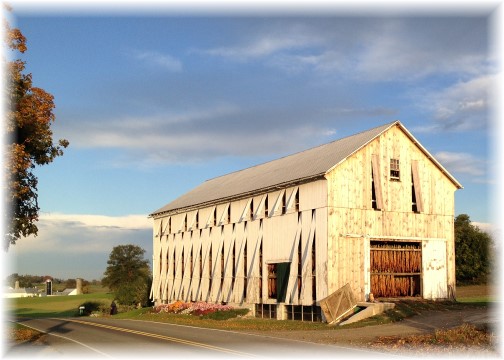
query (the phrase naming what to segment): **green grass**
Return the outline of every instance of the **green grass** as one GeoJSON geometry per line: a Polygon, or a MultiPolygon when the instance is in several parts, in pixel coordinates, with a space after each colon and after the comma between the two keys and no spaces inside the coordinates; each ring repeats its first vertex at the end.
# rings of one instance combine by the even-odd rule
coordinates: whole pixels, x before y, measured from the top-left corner
{"type": "Polygon", "coordinates": [[[109,305],[113,299],[113,295],[108,293],[93,293],[91,294],[87,294],[71,296],[53,296],[43,297],[25,298],[7,299],[5,300],[6,310],[19,317],[64,317],[77,315],[79,311],[78,309],[81,304],[91,301],[101,302],[109,305]]]}
{"type": "Polygon", "coordinates": [[[235,317],[224,320],[226,311],[223,311],[222,314],[209,316],[201,316],[184,314],[162,313],[154,313],[147,309],[139,309],[113,316],[113,318],[132,319],[147,321],[152,321],[169,323],[174,324],[228,330],[249,330],[272,331],[295,330],[308,330],[327,329],[327,324],[285,320],[277,320],[263,319],[251,317],[235,317]]]}
{"type": "MultiPolygon", "coordinates": [[[[315,323],[285,320],[281,321],[255,318],[248,316],[243,316],[221,320],[211,317],[162,313],[158,314],[152,313],[150,307],[117,314],[113,318],[124,319],[133,319],[162,322],[210,328],[237,330],[279,331],[288,330],[305,330],[342,329],[338,326],[329,326],[323,323],[315,323]]],[[[395,322],[429,310],[458,310],[478,306],[490,306],[494,298],[492,294],[492,287],[484,285],[457,286],[457,302],[407,301],[397,301],[395,309],[344,327],[360,327],[395,322]]],[[[86,302],[96,302],[103,303],[105,307],[109,306],[113,298],[113,294],[96,292],[88,294],[73,296],[62,296],[31,298],[5,299],[6,310],[17,316],[24,317],[61,317],[78,315],[78,307],[86,302]]],[[[213,315],[226,318],[225,314],[213,315]]]]}
{"type": "Polygon", "coordinates": [[[484,284],[480,285],[475,285],[457,286],[457,301],[463,303],[468,303],[486,305],[496,302],[497,297],[494,289],[495,287],[490,284],[484,284]]]}
{"type": "Polygon", "coordinates": [[[291,330],[325,330],[330,329],[337,330],[383,324],[395,322],[427,311],[457,311],[477,307],[489,307],[493,298],[490,286],[462,286],[457,288],[457,302],[445,301],[409,300],[403,300],[395,302],[395,308],[386,312],[343,327],[321,323],[313,323],[287,320],[283,321],[253,318],[249,316],[229,319],[222,321],[197,316],[162,313],[156,314],[147,309],[140,309],[125,313],[119,314],[113,317],[153,321],[210,328],[233,330],[255,330],[269,332],[291,330]]]}

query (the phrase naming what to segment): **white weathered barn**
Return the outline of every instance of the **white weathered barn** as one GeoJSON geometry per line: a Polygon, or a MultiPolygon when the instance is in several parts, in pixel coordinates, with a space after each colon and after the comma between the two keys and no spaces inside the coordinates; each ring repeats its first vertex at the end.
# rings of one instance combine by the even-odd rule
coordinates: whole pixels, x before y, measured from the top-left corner
{"type": "Polygon", "coordinates": [[[257,316],[285,319],[321,319],[319,301],[348,283],[357,300],[365,301],[371,292],[375,298],[417,296],[427,299],[444,299],[455,295],[454,216],[454,191],[463,187],[413,136],[400,122],[396,121],[358,134],[269,162],[209,180],[151,214],[154,221],[153,252],[153,284],[151,294],[156,303],[167,303],[175,300],[221,302],[251,306],[257,316]]]}

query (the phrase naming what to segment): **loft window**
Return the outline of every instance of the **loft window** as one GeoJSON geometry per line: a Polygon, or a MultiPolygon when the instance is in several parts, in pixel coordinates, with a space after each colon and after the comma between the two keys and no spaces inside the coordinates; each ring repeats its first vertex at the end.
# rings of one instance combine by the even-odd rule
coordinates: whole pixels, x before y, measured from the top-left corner
{"type": "MultiPolygon", "coordinates": [[[[263,292],[263,283],[262,285],[263,277],[263,254],[262,239],[260,240],[259,251],[259,277],[258,281],[259,289],[259,298],[260,302],[262,302],[263,292]]],[[[260,228],[262,228],[262,218],[260,221],[260,228]]]]}
{"type": "Polygon", "coordinates": [[[381,187],[380,168],[379,160],[379,156],[375,154],[372,154],[371,171],[371,197],[372,209],[379,210],[383,209],[383,200],[381,187]]]}
{"type": "Polygon", "coordinates": [[[250,220],[253,220],[254,216],[254,206],[253,199],[251,199],[250,204],[250,220]]]}
{"type": "Polygon", "coordinates": [[[286,200],[286,193],[284,190],[282,197],[282,214],[286,214],[287,205],[286,200]]]}
{"type": "Polygon", "coordinates": [[[225,269],[225,260],[224,262],[225,255],[224,250],[224,246],[222,246],[221,251],[221,272],[220,285],[221,293],[223,290],[224,279],[225,269]]]}
{"type": "Polygon", "coordinates": [[[181,258],[181,267],[182,265],[181,273],[181,277],[184,278],[185,267],[184,260],[184,249],[182,249],[181,258]]]}
{"type": "Polygon", "coordinates": [[[311,252],[312,262],[312,299],[315,303],[317,294],[316,289],[316,232],[314,232],[314,235],[311,252]]]}
{"type": "Polygon", "coordinates": [[[212,286],[213,273],[212,268],[212,245],[210,242],[209,249],[208,263],[209,277],[209,285],[208,292],[210,293],[212,286]]]}
{"type": "Polygon", "coordinates": [[[244,283],[242,299],[243,297],[244,301],[247,297],[247,287],[248,283],[247,264],[247,244],[245,241],[243,256],[244,266],[243,271],[244,269],[244,283]]]}
{"type": "Polygon", "coordinates": [[[176,270],[176,247],[175,247],[173,252],[172,267],[172,277],[175,278],[176,270]]]}
{"type": "Polygon", "coordinates": [[[417,212],[418,212],[416,196],[415,191],[415,185],[413,181],[412,182],[412,211],[416,213],[417,212]]]}
{"type": "Polygon", "coordinates": [[[195,224],[195,228],[198,229],[199,227],[199,211],[196,212],[195,224]]]}
{"type": "Polygon", "coordinates": [[[374,175],[373,170],[371,170],[371,174],[372,190],[372,201],[371,199],[372,204],[372,208],[376,210],[378,209],[378,207],[376,199],[376,191],[375,186],[374,175]]]}
{"type": "Polygon", "coordinates": [[[202,251],[202,248],[200,248],[199,259],[199,277],[200,283],[201,283],[203,271],[202,251]]]}
{"type": "Polygon", "coordinates": [[[414,160],[412,162],[412,186],[411,190],[412,194],[412,211],[416,213],[421,213],[424,211],[422,198],[419,167],[418,161],[414,160]]]}
{"type": "Polygon", "coordinates": [[[265,217],[268,217],[269,210],[268,207],[268,197],[266,194],[265,202],[265,206],[264,204],[265,210],[265,217]]]}
{"type": "Polygon", "coordinates": [[[235,280],[236,276],[236,245],[237,244],[233,243],[232,256],[232,280],[231,289],[234,289],[235,280]]]}
{"type": "Polygon", "coordinates": [[[400,180],[400,176],[399,159],[390,159],[390,179],[393,180],[400,180]]]}
{"type": "Polygon", "coordinates": [[[191,247],[190,258],[190,277],[192,280],[193,274],[193,250],[191,247]]]}
{"type": "Polygon", "coordinates": [[[230,203],[227,209],[227,222],[230,223],[231,223],[231,206],[230,203]]]}
{"type": "Polygon", "coordinates": [[[187,224],[188,226],[187,221],[187,213],[184,218],[184,231],[187,231],[187,224]]]}
{"type": "Polygon", "coordinates": [[[299,211],[300,207],[299,206],[299,189],[296,190],[295,199],[295,210],[298,211],[299,211]]]}
{"type": "Polygon", "coordinates": [[[215,206],[213,216],[213,225],[216,226],[217,224],[217,209],[215,206]]]}
{"type": "Polygon", "coordinates": [[[301,300],[302,296],[301,297],[302,281],[302,245],[300,240],[298,243],[298,267],[297,278],[298,296],[298,300],[301,300]]]}

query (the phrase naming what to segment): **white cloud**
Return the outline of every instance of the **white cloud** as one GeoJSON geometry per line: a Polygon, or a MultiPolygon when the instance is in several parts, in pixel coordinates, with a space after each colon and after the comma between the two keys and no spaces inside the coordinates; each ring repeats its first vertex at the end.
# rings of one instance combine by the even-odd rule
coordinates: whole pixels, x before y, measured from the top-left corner
{"type": "Polygon", "coordinates": [[[72,145],[80,147],[147,149],[164,148],[170,143],[170,147],[177,148],[194,140],[195,133],[191,132],[181,135],[180,128],[192,127],[195,123],[200,125],[225,116],[235,115],[239,112],[238,108],[228,105],[218,105],[213,107],[168,113],[161,115],[155,115],[140,117],[126,117],[96,121],[86,121],[66,124],[65,132],[67,137],[72,139],[72,145]]]}
{"type": "Polygon", "coordinates": [[[415,129],[420,132],[455,131],[468,131],[481,128],[485,128],[488,124],[488,115],[491,105],[490,101],[491,97],[491,92],[497,76],[489,75],[472,78],[472,79],[456,83],[441,90],[432,92],[422,97],[416,94],[421,100],[418,105],[433,113],[434,123],[426,126],[415,129]]]}
{"type": "Polygon", "coordinates": [[[483,160],[477,158],[470,154],[466,153],[442,152],[437,152],[434,156],[439,162],[451,172],[455,173],[466,174],[476,177],[483,177],[486,173],[485,167],[487,163],[483,160]]]}
{"type": "Polygon", "coordinates": [[[51,214],[41,214],[37,225],[39,229],[37,237],[32,236],[21,239],[8,250],[17,254],[45,252],[49,250],[54,253],[67,254],[73,253],[88,254],[104,252],[110,252],[113,246],[135,238],[135,234],[144,233],[152,228],[152,221],[145,215],[109,216],[102,215],[70,214],[55,213],[51,214]]]}
{"type": "Polygon", "coordinates": [[[163,54],[155,51],[137,51],[133,53],[136,59],[148,64],[152,64],[163,68],[172,72],[178,72],[182,71],[182,62],[172,56],[167,54],[163,54]]]}
{"type": "Polygon", "coordinates": [[[289,51],[295,49],[304,49],[310,47],[319,46],[323,41],[323,37],[313,32],[311,28],[298,24],[290,24],[285,27],[276,28],[278,27],[271,28],[258,34],[251,35],[249,39],[244,39],[239,45],[225,46],[202,50],[198,50],[199,53],[242,61],[264,58],[282,52],[289,51]]]}
{"type": "Polygon", "coordinates": [[[40,220],[46,222],[58,222],[58,221],[75,223],[85,227],[94,227],[113,228],[133,230],[151,228],[152,224],[152,220],[146,215],[136,215],[114,216],[83,214],[44,213],[43,213],[40,216],[40,220]]]}
{"type": "Polygon", "coordinates": [[[487,59],[485,54],[481,54],[465,49],[459,49],[456,45],[446,46],[443,33],[438,34],[439,39],[428,36],[429,30],[415,34],[411,32],[415,29],[403,22],[392,21],[384,24],[378,32],[364,39],[363,49],[357,57],[356,66],[356,72],[360,78],[376,81],[414,80],[437,74],[450,74],[479,75],[487,71],[487,59]]]}
{"type": "Polygon", "coordinates": [[[330,22],[319,21],[291,22],[274,23],[268,30],[251,31],[242,35],[242,44],[217,47],[198,52],[240,61],[249,60],[258,60],[287,72],[314,71],[324,75],[333,74],[355,80],[371,82],[387,82],[422,79],[429,76],[441,74],[462,75],[462,78],[480,76],[488,72],[491,61],[474,36],[461,36],[463,32],[471,31],[479,35],[486,30],[482,22],[466,22],[455,19],[442,21],[430,18],[414,21],[409,21],[394,19],[356,19],[350,22],[348,18],[338,18],[330,22]]]}
{"type": "MultiPolygon", "coordinates": [[[[282,154],[322,143],[334,133],[334,124],[326,120],[307,123],[303,113],[306,109],[279,110],[278,114],[274,111],[265,115],[262,109],[241,109],[231,104],[223,104],[212,106],[183,110],[164,114],[139,117],[126,117],[107,120],[103,119],[91,121],[69,122],[64,124],[64,137],[72,139],[72,146],[82,148],[122,149],[120,157],[107,164],[121,167],[133,165],[144,167],[158,166],[169,163],[182,163],[203,161],[220,156],[246,156],[282,154]]],[[[322,113],[317,116],[328,118],[327,113],[322,113]]]]}
{"type": "Polygon", "coordinates": [[[495,224],[491,223],[475,222],[471,222],[471,224],[478,227],[481,231],[485,232],[491,236],[494,241],[494,245],[498,248],[502,248],[502,244],[499,240],[501,239],[502,229],[501,227],[495,224]]]}
{"type": "Polygon", "coordinates": [[[38,235],[19,239],[15,245],[11,245],[8,252],[5,256],[7,261],[6,268],[9,273],[16,272],[21,274],[48,275],[63,279],[81,277],[88,280],[101,278],[107,266],[107,259],[114,246],[131,244],[139,246],[146,251],[144,258],[150,261],[152,257],[152,221],[145,215],[108,216],[100,215],[83,214],[42,213],[38,222],[38,235]]]}

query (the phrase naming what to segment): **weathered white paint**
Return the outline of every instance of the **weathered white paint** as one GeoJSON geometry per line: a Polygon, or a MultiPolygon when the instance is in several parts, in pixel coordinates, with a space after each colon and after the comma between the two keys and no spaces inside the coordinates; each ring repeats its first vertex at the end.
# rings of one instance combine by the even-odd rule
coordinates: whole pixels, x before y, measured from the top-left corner
{"type": "Polygon", "coordinates": [[[427,241],[422,241],[422,276],[423,274],[422,282],[423,298],[428,299],[448,298],[446,258],[446,242],[436,241],[427,241]]]}

